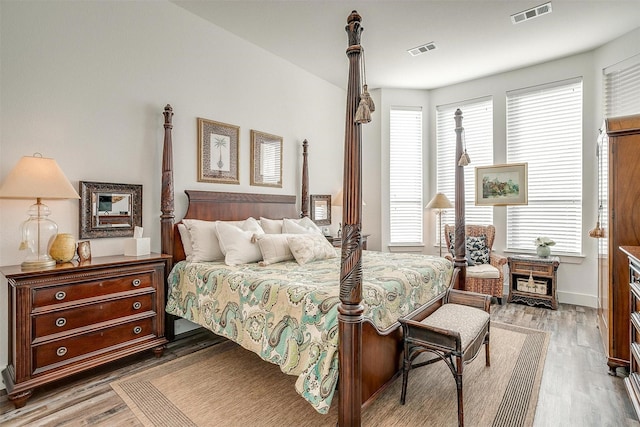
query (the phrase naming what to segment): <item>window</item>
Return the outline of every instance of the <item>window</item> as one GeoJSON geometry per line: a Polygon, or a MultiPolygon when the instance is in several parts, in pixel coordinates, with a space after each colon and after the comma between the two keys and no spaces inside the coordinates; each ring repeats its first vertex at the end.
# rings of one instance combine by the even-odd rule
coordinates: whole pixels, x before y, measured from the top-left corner
{"type": "Polygon", "coordinates": [[[422,188],[423,179],[422,160],[422,108],[400,107],[392,107],[390,113],[390,240],[391,244],[409,244],[413,243],[422,244],[423,236],[423,211],[422,188]]]}
{"type": "Polygon", "coordinates": [[[604,70],[604,107],[605,117],[613,117],[637,114],[640,113],[640,55],[637,55],[605,69],[604,70]]]}
{"type": "Polygon", "coordinates": [[[547,236],[556,242],[553,252],[577,255],[581,254],[582,204],[582,79],[578,78],[535,87],[507,92],[507,159],[509,163],[528,162],[528,206],[507,206],[507,249],[531,251],[535,249],[534,241],[537,236],[547,236]]]}
{"type": "MultiPolygon", "coordinates": [[[[493,208],[488,206],[475,206],[475,179],[474,166],[484,166],[493,164],[493,104],[492,97],[466,101],[459,104],[442,106],[437,107],[436,127],[437,151],[437,191],[445,194],[453,204],[455,197],[455,168],[458,162],[456,158],[456,139],[454,113],[459,108],[462,112],[463,141],[471,161],[470,165],[464,169],[465,185],[465,216],[467,224],[493,224],[493,208]]],[[[442,226],[455,223],[455,211],[451,209],[442,212],[442,226]]],[[[435,224],[435,236],[442,236],[442,232],[437,231],[438,224],[435,224]]]]}

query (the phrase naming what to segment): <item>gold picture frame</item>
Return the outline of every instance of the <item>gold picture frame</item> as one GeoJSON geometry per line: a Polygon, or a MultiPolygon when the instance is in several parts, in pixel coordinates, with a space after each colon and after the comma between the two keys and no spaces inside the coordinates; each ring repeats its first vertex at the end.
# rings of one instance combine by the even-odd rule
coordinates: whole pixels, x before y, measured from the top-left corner
{"type": "Polygon", "coordinates": [[[514,163],[479,167],[475,167],[476,196],[475,194],[475,206],[493,206],[524,205],[528,204],[528,163],[514,163]]]}
{"type": "Polygon", "coordinates": [[[235,184],[239,184],[239,126],[219,122],[202,118],[197,118],[198,136],[198,181],[202,182],[235,184]]]}
{"type": "Polygon", "coordinates": [[[282,188],[282,154],[283,138],[279,136],[274,135],[254,130],[251,130],[251,164],[250,185],[282,188]]]}

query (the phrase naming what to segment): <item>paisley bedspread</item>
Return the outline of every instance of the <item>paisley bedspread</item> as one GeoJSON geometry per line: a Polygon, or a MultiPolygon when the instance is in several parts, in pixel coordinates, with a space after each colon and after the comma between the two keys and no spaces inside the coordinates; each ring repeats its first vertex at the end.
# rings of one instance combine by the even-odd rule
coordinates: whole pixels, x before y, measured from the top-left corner
{"type": "MultiPolygon", "coordinates": [[[[294,260],[262,267],[255,263],[230,267],[221,262],[189,263],[183,261],[175,265],[169,276],[167,312],[194,322],[234,341],[259,355],[262,359],[279,365],[283,373],[298,376],[295,389],[321,413],[328,412],[338,378],[338,320],[340,257],[299,265],[294,260]]],[[[393,327],[397,319],[430,300],[444,290],[450,282],[453,269],[451,262],[443,258],[412,254],[362,251],[364,317],[372,322],[380,332],[393,327]]]]}

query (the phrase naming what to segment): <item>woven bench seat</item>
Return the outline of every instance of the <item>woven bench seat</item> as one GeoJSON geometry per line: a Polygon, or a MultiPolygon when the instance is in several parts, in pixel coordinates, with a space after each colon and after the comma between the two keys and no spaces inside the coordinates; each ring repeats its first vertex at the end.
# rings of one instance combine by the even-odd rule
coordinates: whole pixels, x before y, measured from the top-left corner
{"type": "Polygon", "coordinates": [[[490,349],[489,345],[490,331],[490,308],[491,296],[450,289],[442,306],[424,319],[417,319],[414,315],[420,313],[420,308],[399,320],[403,327],[404,341],[403,378],[401,404],[405,404],[409,370],[442,360],[446,362],[456,381],[458,400],[458,424],[462,427],[464,423],[463,410],[463,396],[462,377],[464,364],[468,363],[476,357],[483,344],[485,345],[486,366],[490,366],[490,349]],[[415,358],[423,352],[429,352],[439,356],[421,363],[414,363],[415,358]]]}

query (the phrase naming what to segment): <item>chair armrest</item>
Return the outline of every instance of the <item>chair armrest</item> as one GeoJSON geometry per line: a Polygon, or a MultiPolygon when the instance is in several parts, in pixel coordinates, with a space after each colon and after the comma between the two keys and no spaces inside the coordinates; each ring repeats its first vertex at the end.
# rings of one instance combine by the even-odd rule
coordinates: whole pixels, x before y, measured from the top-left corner
{"type": "Polygon", "coordinates": [[[461,351],[461,338],[459,332],[428,325],[408,318],[399,318],[399,321],[402,325],[405,339],[408,343],[417,342],[424,346],[435,347],[442,350],[452,351],[454,350],[461,351]]]}
{"type": "Polygon", "coordinates": [[[507,257],[504,256],[493,252],[491,252],[490,255],[490,263],[495,266],[498,267],[507,264],[507,257]]]}
{"type": "Polygon", "coordinates": [[[444,258],[452,262],[454,261],[453,256],[448,252],[444,255],[443,256],[444,258]]]}
{"type": "Polygon", "coordinates": [[[451,289],[447,296],[447,303],[451,303],[469,306],[481,309],[490,314],[491,296],[489,295],[474,292],[451,289]]]}

